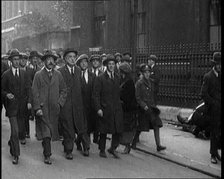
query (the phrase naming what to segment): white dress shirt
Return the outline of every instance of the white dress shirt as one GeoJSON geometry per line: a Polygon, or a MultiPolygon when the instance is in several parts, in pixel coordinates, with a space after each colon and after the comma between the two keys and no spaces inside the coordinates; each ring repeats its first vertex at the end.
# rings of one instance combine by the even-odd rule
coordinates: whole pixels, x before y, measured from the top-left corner
{"type": "Polygon", "coordinates": [[[16,71],[17,69],[17,73],[19,77],[19,68],[14,68],[12,65],[12,71],[14,76],[16,75],[16,71]]]}

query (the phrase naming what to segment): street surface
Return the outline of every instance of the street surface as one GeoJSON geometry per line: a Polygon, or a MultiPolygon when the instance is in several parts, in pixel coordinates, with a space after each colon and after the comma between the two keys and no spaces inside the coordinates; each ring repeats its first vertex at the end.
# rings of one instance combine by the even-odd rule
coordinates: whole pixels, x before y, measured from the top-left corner
{"type": "MultiPolygon", "coordinates": [[[[11,161],[12,159],[9,152],[9,148],[7,144],[10,136],[10,128],[8,118],[4,117],[4,113],[3,111],[2,120],[2,179],[40,179],[51,178],[55,179],[64,178],[68,179],[71,178],[122,178],[212,178],[203,174],[167,161],[151,155],[146,154],[136,150],[135,152],[133,149],[129,155],[120,154],[121,159],[114,159],[109,153],[107,159],[101,158],[99,156],[98,146],[95,144],[91,144],[90,155],[89,157],[84,157],[74,148],[73,152],[74,158],[73,160],[69,160],[65,159],[62,146],[60,141],[52,143],[52,165],[47,165],[43,163],[41,142],[37,141],[34,136],[35,132],[35,128],[34,121],[30,121],[31,131],[31,139],[27,139],[27,143],[25,146],[21,145],[21,153],[18,165],[13,165],[11,161]]],[[[119,147],[118,151],[120,152],[123,147],[119,147]]],[[[107,149],[109,146],[109,140],[107,143],[107,149]]]]}

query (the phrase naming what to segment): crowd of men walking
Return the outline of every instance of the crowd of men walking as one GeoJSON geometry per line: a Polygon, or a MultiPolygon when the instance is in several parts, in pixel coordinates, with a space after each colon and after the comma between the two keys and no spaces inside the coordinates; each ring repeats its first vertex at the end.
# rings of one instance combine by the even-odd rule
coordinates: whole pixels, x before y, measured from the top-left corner
{"type": "MultiPolygon", "coordinates": [[[[30,138],[29,120],[35,119],[35,133],[37,140],[42,141],[44,160],[44,164],[51,164],[51,141],[56,141],[62,139],[62,143],[66,159],[70,160],[74,159],[72,154],[75,142],[77,150],[81,150],[84,156],[89,156],[91,137],[94,143],[98,144],[100,157],[107,158],[106,149],[107,134],[112,134],[112,138],[110,147],[107,152],[116,158],[120,158],[116,150],[119,144],[125,145],[124,154],[130,153],[131,147],[135,149],[141,132],[153,129],[157,151],[166,150],[165,146],[161,145],[159,129],[163,126],[162,122],[159,116],[160,110],[156,107],[157,103],[157,95],[159,88],[160,73],[155,63],[158,58],[154,55],[150,55],[146,64],[142,64],[137,68],[139,69],[137,75],[133,75],[131,64],[132,58],[130,53],[102,54],[94,54],[89,57],[86,53],[79,55],[75,49],[69,48],[60,53],[45,49],[43,54],[36,51],[22,53],[15,49],[10,50],[7,55],[2,55],[1,81],[2,87],[1,91],[2,105],[6,110],[6,115],[9,119],[11,130],[11,135],[8,144],[10,148],[10,153],[13,157],[12,164],[18,164],[20,152],[20,144],[26,145],[26,138],[30,138]]],[[[215,84],[211,84],[205,79],[202,90],[202,93],[205,101],[211,100],[216,105],[221,105],[217,100],[221,100],[221,91],[218,87],[219,79],[216,80],[215,84]],[[209,85],[215,85],[217,92],[213,90],[210,95],[210,89],[209,85]]],[[[216,132],[220,125],[216,122],[215,129],[212,134],[212,162],[219,158],[217,150],[217,137],[216,132]]],[[[217,59],[221,58],[221,53],[219,57],[214,56],[214,66],[213,71],[219,73],[216,66],[221,63],[217,59]]],[[[212,112],[217,113],[218,107],[215,107],[212,112]]]]}

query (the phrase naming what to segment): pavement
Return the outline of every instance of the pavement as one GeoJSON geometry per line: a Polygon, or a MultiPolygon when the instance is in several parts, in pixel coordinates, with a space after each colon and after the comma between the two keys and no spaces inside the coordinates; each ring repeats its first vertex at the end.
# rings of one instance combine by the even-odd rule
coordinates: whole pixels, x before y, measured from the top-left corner
{"type": "MultiPolygon", "coordinates": [[[[210,140],[205,140],[197,138],[192,134],[188,132],[183,131],[181,127],[175,126],[168,123],[171,121],[177,121],[176,116],[179,112],[184,117],[188,117],[192,113],[193,109],[186,109],[171,107],[161,106],[157,106],[161,109],[161,114],[160,116],[163,121],[163,126],[160,130],[161,144],[166,146],[167,148],[166,150],[161,152],[157,152],[154,138],[154,134],[152,130],[149,132],[142,132],[140,136],[140,141],[137,145],[137,150],[153,155],[178,164],[183,166],[209,175],[213,177],[221,178],[221,162],[218,161],[218,164],[212,164],[210,161],[210,155],[209,151],[210,147],[210,140]]],[[[219,152],[221,156],[221,151],[219,151],[219,152]]]]}

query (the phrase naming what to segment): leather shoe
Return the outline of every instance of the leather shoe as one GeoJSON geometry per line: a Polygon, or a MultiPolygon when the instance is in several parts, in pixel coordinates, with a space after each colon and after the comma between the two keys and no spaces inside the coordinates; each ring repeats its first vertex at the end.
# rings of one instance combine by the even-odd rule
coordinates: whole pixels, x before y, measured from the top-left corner
{"type": "Polygon", "coordinates": [[[71,160],[73,159],[73,157],[72,153],[67,153],[66,155],[66,159],[71,160]]]}
{"type": "Polygon", "coordinates": [[[112,154],[114,157],[115,158],[119,159],[120,158],[116,151],[110,149],[106,150],[108,151],[108,153],[112,154]]]}
{"type": "Polygon", "coordinates": [[[18,163],[18,158],[19,160],[18,156],[14,156],[14,157],[12,161],[13,164],[17,165],[18,163]]]}
{"type": "Polygon", "coordinates": [[[51,165],[52,163],[50,157],[45,157],[44,162],[46,164],[51,165]]]}
{"type": "Polygon", "coordinates": [[[89,156],[89,150],[84,150],[83,153],[84,156],[89,156]]]}
{"type": "Polygon", "coordinates": [[[157,146],[157,151],[165,150],[167,148],[164,146],[159,145],[161,146],[157,146]]]}
{"type": "Polygon", "coordinates": [[[211,163],[216,164],[217,164],[217,160],[215,156],[211,156],[211,163]]]}
{"type": "Polygon", "coordinates": [[[101,152],[100,150],[99,156],[103,158],[107,158],[107,156],[104,150],[102,150],[101,152]]]}
{"type": "Polygon", "coordinates": [[[25,145],[26,144],[26,140],[24,139],[19,142],[23,145],[25,145]]]}

